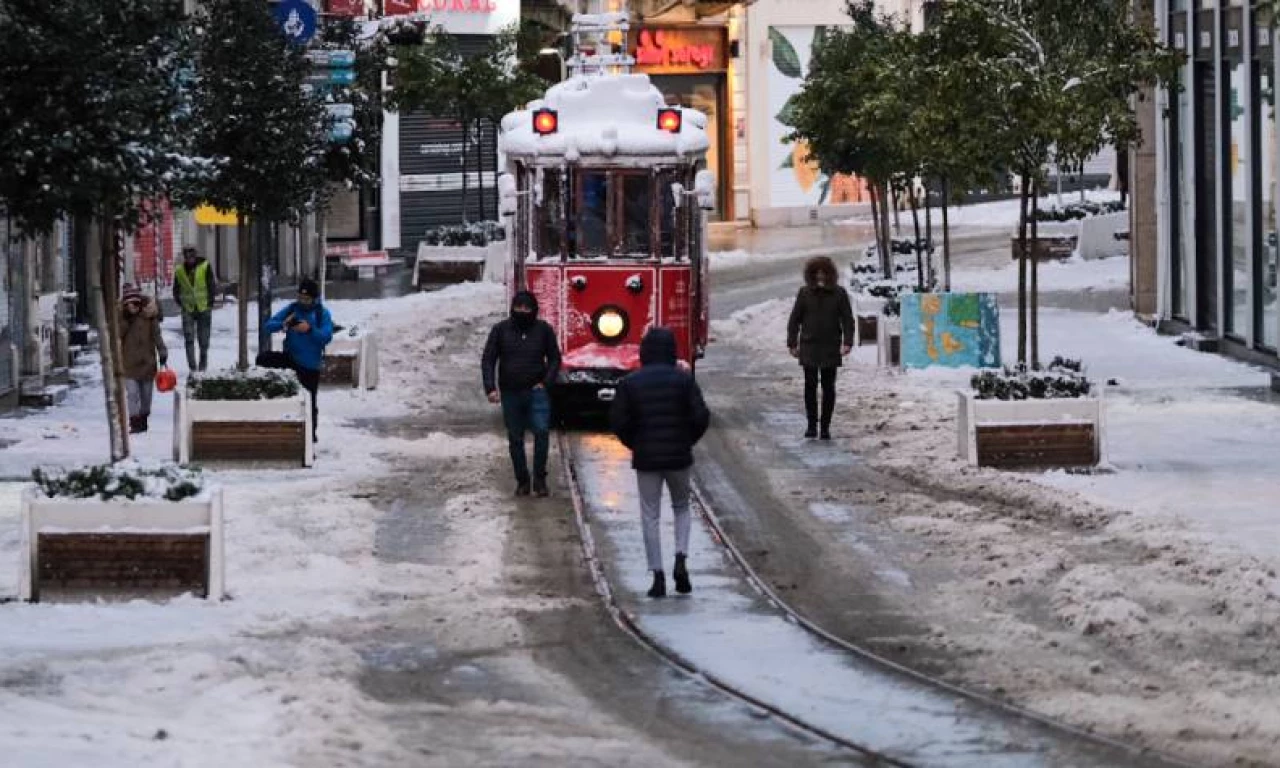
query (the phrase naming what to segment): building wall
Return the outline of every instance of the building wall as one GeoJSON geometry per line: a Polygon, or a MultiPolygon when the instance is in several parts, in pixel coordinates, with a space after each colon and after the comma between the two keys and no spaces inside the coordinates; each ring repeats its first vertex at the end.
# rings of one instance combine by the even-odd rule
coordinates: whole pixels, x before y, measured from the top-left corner
{"type": "Polygon", "coordinates": [[[1204,337],[1219,340],[1221,347],[1251,358],[1275,362],[1280,332],[1280,309],[1276,277],[1280,251],[1276,227],[1280,181],[1273,91],[1277,66],[1276,39],[1269,12],[1233,3],[1206,5],[1179,0],[1157,0],[1155,11],[1163,39],[1189,57],[1181,75],[1182,90],[1159,93],[1162,117],[1158,126],[1155,185],[1160,213],[1157,234],[1158,314],[1168,326],[1195,329],[1204,337]]]}
{"type": "Polygon", "coordinates": [[[1140,97],[1135,105],[1143,136],[1141,144],[1130,150],[1130,167],[1131,185],[1130,204],[1131,306],[1139,317],[1153,321],[1157,315],[1157,261],[1158,257],[1157,198],[1156,174],[1158,169],[1155,136],[1157,128],[1155,89],[1148,89],[1140,97]]]}

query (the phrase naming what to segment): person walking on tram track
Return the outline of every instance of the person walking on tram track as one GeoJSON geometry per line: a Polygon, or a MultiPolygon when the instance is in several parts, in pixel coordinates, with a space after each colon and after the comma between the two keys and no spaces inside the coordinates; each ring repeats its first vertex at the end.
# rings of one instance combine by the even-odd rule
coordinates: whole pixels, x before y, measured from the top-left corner
{"type": "Polygon", "coordinates": [[[154,382],[157,372],[157,358],[161,367],[167,365],[168,350],[162,338],[159,305],[133,285],[123,286],[119,328],[130,433],[147,432],[152,401],[154,382]]]}
{"type": "Polygon", "coordinates": [[[814,257],[807,262],[804,269],[804,284],[798,292],[788,321],[787,345],[792,356],[798,359],[804,370],[804,399],[807,421],[805,438],[831,439],[830,427],[836,401],[835,387],[838,369],[854,345],[854,322],[850,299],[845,289],[838,284],[838,272],[829,257],[814,257]],[[820,421],[818,409],[818,389],[820,383],[822,391],[820,421]]]}
{"type": "Polygon", "coordinates": [[[259,354],[255,363],[263,367],[294,370],[302,386],[310,395],[312,416],[313,442],[318,441],[318,408],[317,399],[325,348],[332,339],[334,330],[331,314],[320,301],[318,284],[313,279],[302,279],[299,284],[297,298],[269,319],[265,326],[267,333],[285,332],[284,352],[265,351],[259,354]]]}
{"type": "Polygon", "coordinates": [[[217,290],[217,281],[210,264],[192,247],[185,247],[183,251],[183,260],[174,271],[173,297],[181,312],[182,324],[188,368],[191,372],[207,370],[210,339],[213,300],[217,290]],[[199,357],[195,356],[198,342],[199,357]]]}
{"type": "Polygon", "coordinates": [[[549,390],[559,374],[561,356],[554,328],[538,317],[539,306],[536,297],[528,291],[519,291],[512,299],[509,316],[491,328],[482,356],[482,379],[485,392],[491,403],[500,403],[508,436],[510,455],[517,485],[516,496],[528,496],[531,491],[541,498],[549,495],[546,476],[550,442],[551,404],[549,390]],[[525,446],[525,433],[532,431],[534,440],[533,471],[531,478],[525,446]]]}
{"type": "Polygon", "coordinates": [[[670,495],[675,521],[675,560],[673,574],[676,591],[685,595],[692,591],[687,568],[690,531],[690,469],[694,463],[692,449],[709,428],[710,415],[701,391],[692,374],[678,366],[676,338],[668,328],[654,327],[642,339],[640,350],[641,369],[620,381],[610,413],[610,423],[613,431],[633,453],[632,466],[636,472],[646,556],[654,578],[648,596],[656,598],[666,596],[666,584],[662,561],[659,525],[662,490],[664,483],[670,495]]]}

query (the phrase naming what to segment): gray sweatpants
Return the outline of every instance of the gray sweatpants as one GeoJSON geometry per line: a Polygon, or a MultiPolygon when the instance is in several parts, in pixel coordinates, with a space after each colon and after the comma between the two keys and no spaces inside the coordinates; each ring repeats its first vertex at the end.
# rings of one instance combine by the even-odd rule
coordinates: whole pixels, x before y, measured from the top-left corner
{"type": "Polygon", "coordinates": [[[675,541],[676,553],[688,554],[691,523],[690,510],[690,469],[652,472],[636,471],[642,518],[643,535],[649,568],[653,571],[663,570],[660,537],[660,515],[662,491],[664,482],[670,495],[675,525],[675,541]]]}
{"type": "Polygon", "coordinates": [[[127,408],[129,417],[150,415],[152,403],[154,380],[149,378],[140,380],[130,379],[125,380],[127,408]]]}

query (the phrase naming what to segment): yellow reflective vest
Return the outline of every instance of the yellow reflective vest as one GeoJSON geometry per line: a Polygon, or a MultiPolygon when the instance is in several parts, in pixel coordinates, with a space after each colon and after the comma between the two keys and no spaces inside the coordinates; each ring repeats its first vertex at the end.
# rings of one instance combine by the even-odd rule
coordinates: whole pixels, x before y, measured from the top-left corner
{"type": "Polygon", "coordinates": [[[210,309],[212,293],[210,266],[207,261],[201,261],[196,266],[193,274],[189,272],[184,264],[179,264],[175,270],[175,283],[177,298],[183,312],[188,313],[204,312],[210,309]]]}

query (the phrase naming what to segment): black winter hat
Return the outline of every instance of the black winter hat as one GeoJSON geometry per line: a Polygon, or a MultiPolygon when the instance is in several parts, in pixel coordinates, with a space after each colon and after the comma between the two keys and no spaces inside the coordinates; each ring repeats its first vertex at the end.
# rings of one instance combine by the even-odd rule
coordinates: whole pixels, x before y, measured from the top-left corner
{"type": "Polygon", "coordinates": [[[535,317],[539,311],[539,304],[535,295],[526,289],[518,292],[513,296],[511,303],[511,309],[513,310],[518,307],[526,307],[531,308],[535,317]]]}
{"type": "Polygon", "coordinates": [[[300,281],[298,289],[299,294],[313,298],[319,298],[319,286],[315,280],[307,278],[300,281]]]}
{"type": "Polygon", "coordinates": [[[642,365],[658,364],[675,365],[677,361],[677,342],[673,332],[665,327],[652,327],[646,333],[641,342],[639,354],[642,365]]]}

